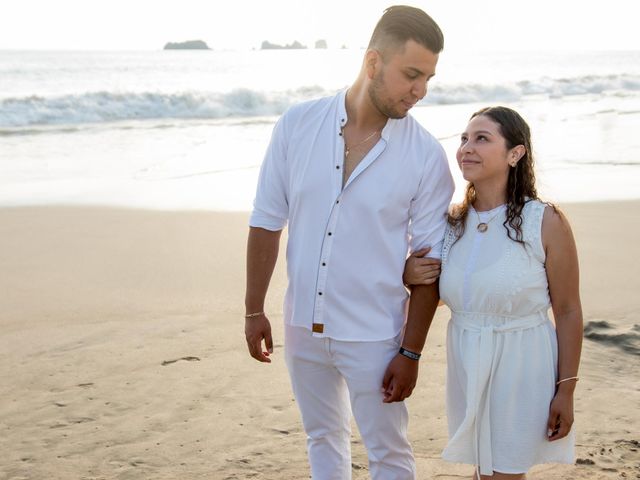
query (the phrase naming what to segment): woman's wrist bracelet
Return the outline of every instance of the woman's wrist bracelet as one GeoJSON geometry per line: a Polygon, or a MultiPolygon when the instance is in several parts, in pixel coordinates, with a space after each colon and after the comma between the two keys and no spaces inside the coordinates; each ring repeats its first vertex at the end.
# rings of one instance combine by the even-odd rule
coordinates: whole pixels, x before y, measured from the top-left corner
{"type": "Polygon", "coordinates": [[[579,379],[579,377],[578,376],[574,376],[572,377],[568,377],[560,380],[556,382],[556,386],[560,385],[562,383],[567,381],[574,380],[577,382],[579,379]]]}
{"type": "Polygon", "coordinates": [[[398,353],[402,355],[413,360],[417,361],[420,359],[421,355],[420,353],[416,353],[405,349],[401,346],[398,353]]]}
{"type": "Polygon", "coordinates": [[[245,319],[246,319],[252,318],[260,316],[265,315],[265,312],[263,311],[259,311],[261,312],[257,312],[248,314],[245,315],[245,319]]]}

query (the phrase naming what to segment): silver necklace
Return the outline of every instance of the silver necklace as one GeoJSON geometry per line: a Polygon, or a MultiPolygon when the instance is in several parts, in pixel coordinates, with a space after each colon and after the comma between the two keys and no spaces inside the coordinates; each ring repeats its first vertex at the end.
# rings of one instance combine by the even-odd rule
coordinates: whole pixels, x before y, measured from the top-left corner
{"type": "Polygon", "coordinates": [[[503,211],[499,207],[499,211],[492,216],[488,221],[484,222],[481,221],[480,216],[477,210],[474,207],[474,210],[478,219],[477,231],[481,233],[483,233],[487,231],[489,226],[489,223],[494,219],[503,211]]]}

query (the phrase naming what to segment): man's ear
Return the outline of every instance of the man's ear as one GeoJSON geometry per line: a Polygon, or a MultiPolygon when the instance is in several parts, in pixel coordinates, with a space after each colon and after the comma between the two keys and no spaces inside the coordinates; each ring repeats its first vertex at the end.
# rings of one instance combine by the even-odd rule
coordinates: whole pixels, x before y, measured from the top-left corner
{"type": "Polygon", "coordinates": [[[374,78],[376,72],[380,65],[382,61],[381,55],[379,51],[375,49],[368,49],[365,55],[365,64],[367,75],[370,79],[374,78]]]}

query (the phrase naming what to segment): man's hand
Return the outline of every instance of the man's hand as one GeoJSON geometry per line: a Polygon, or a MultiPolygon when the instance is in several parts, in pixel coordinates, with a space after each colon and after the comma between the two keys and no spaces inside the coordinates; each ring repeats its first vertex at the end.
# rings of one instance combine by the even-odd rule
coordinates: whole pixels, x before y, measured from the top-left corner
{"type": "Polygon", "coordinates": [[[402,401],[410,396],[417,382],[419,362],[415,360],[410,359],[403,355],[397,354],[390,363],[383,378],[382,391],[384,396],[383,403],[389,403],[402,401]]]}
{"type": "Polygon", "coordinates": [[[271,363],[269,356],[273,351],[273,345],[270,322],[266,316],[263,314],[258,316],[245,319],[245,335],[248,348],[251,356],[260,362],[271,363]],[[266,351],[262,350],[262,340],[264,339],[266,351]]]}

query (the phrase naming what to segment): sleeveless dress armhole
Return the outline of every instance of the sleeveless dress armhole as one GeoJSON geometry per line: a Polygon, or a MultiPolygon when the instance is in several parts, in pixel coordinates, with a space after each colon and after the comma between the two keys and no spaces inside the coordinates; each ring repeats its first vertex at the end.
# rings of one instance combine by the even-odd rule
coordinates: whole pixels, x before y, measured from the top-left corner
{"type": "Polygon", "coordinates": [[[523,238],[528,249],[530,249],[536,259],[544,264],[546,259],[546,255],[542,239],[542,224],[544,212],[548,205],[538,200],[530,200],[525,205],[523,212],[524,219],[523,238]]]}
{"type": "Polygon", "coordinates": [[[449,251],[456,239],[455,233],[451,225],[447,224],[445,231],[442,252],[441,264],[444,265],[447,261],[449,251]]]}

